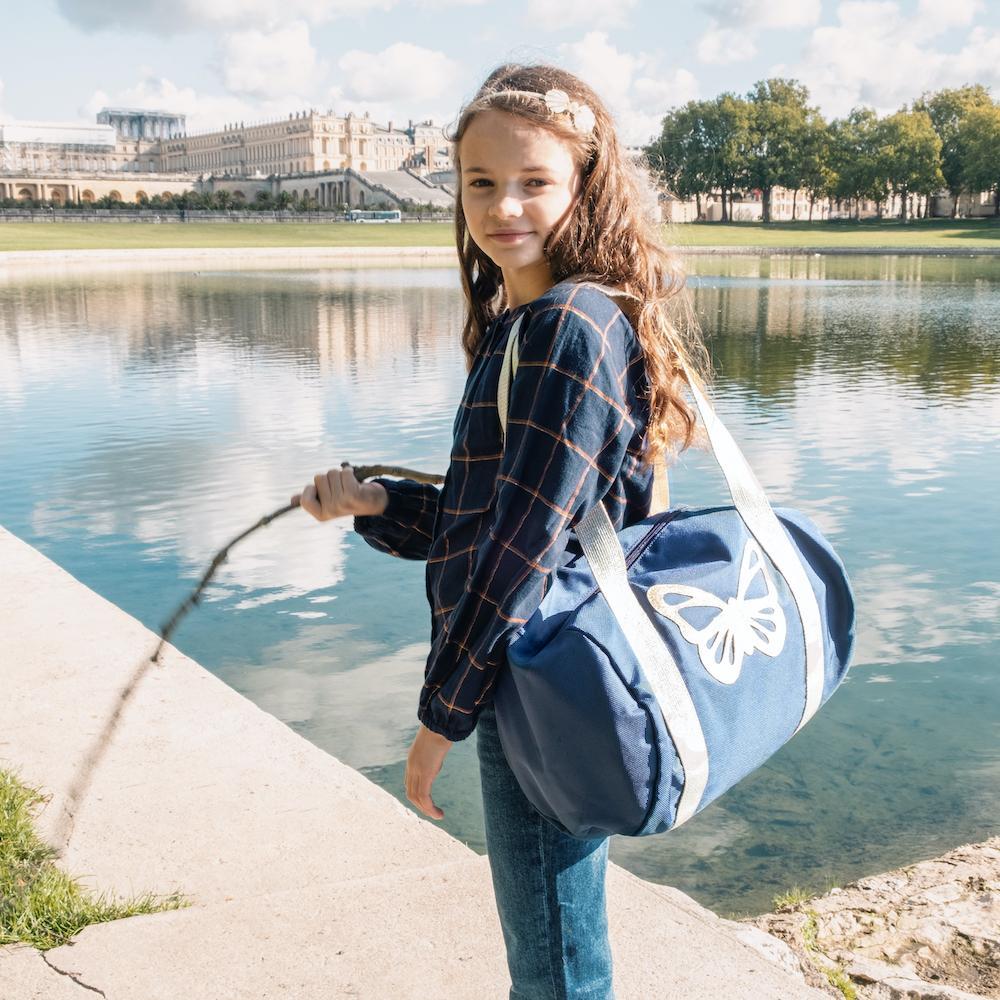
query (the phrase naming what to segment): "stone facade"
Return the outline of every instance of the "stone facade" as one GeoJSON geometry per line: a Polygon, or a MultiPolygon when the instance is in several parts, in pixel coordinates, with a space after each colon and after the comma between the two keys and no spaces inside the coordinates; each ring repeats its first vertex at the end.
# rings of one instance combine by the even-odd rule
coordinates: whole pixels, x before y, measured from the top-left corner
{"type": "Polygon", "coordinates": [[[428,121],[417,125],[411,121],[406,128],[396,128],[391,121],[386,127],[375,123],[367,113],[361,117],[350,112],[346,117],[311,110],[293,113],[286,119],[256,124],[235,123],[219,130],[196,135],[179,136],[162,142],[160,153],[161,169],[244,177],[283,176],[348,169],[364,172],[400,169],[404,167],[431,170],[449,168],[450,156],[442,130],[428,121]]]}
{"type": "Polygon", "coordinates": [[[89,204],[109,195],[127,203],[141,203],[146,196],[176,194],[197,189],[197,179],[189,175],[172,175],[158,174],[139,177],[126,174],[96,173],[63,174],[47,173],[0,173],[0,201],[6,199],[28,202],[35,200],[64,204],[89,204]]]}
{"type": "Polygon", "coordinates": [[[34,122],[0,123],[0,199],[86,203],[114,194],[126,202],[143,201],[142,197],[191,190],[230,190],[238,201],[251,201],[258,191],[289,191],[323,207],[402,203],[399,198],[362,175],[390,171],[424,175],[451,170],[450,148],[441,128],[428,121],[397,127],[377,124],[368,114],[339,116],[310,110],[289,114],[287,119],[258,123],[235,123],[219,130],[193,135],[185,134],[185,116],[168,112],[104,108],[94,126],[34,122]]]}

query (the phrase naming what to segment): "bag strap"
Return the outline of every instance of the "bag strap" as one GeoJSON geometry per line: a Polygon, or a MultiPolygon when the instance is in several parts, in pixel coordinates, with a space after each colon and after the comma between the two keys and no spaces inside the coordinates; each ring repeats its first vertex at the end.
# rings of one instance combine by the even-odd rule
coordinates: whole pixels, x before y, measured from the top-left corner
{"type": "MultiPolygon", "coordinates": [[[[498,411],[503,436],[505,438],[510,386],[518,367],[519,351],[518,333],[523,317],[521,313],[512,326],[507,341],[498,384],[497,398],[498,411]]],[[[665,512],[670,507],[669,482],[666,461],[662,460],[655,464],[653,472],[653,489],[649,515],[665,512]]]]}
{"type": "MultiPolygon", "coordinates": [[[[696,709],[675,660],[629,583],[622,546],[604,504],[596,503],[577,524],[576,535],[601,590],[639,662],[673,741],[686,778],[673,825],[679,825],[696,813],[708,781],[708,752],[696,709]]],[[[821,705],[825,668],[821,618],[816,597],[802,563],[742,452],[698,387],[697,380],[685,364],[685,378],[709,438],[712,452],[724,474],[736,511],[790,588],[803,628],[806,677],[803,711],[795,733],[807,722],[821,705]]],[[[510,331],[498,387],[498,409],[504,434],[517,335],[523,315],[518,317],[510,331]]]]}

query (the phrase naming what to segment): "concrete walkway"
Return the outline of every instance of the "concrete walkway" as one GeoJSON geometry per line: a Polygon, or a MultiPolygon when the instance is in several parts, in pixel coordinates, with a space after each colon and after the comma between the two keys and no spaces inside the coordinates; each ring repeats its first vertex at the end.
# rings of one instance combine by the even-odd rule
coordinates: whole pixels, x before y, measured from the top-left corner
{"type": "MultiPolygon", "coordinates": [[[[184,892],[194,906],[87,927],[68,944],[43,954],[27,946],[0,947],[0,1000],[70,1000],[101,995],[110,1000],[327,1000],[331,998],[488,1000],[507,998],[508,978],[486,860],[353,770],[320,750],[173,648],[139,681],[82,801],[67,801],[81,760],[89,753],[126,684],[156,644],[153,633],[0,527],[0,765],[52,796],[39,820],[42,835],[63,849],[60,865],[93,889],[121,894],[184,892]],[[68,846],[56,839],[72,817],[73,831],[68,846]]],[[[782,964],[790,955],[773,937],[720,919],[677,890],[645,882],[612,864],[607,882],[618,999],[802,1000],[823,997],[782,964]]]]}

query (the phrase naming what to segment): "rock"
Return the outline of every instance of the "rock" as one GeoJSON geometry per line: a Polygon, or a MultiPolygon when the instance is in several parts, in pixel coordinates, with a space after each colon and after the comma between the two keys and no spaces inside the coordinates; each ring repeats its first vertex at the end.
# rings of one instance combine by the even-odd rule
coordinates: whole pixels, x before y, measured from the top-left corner
{"type": "Polygon", "coordinates": [[[749,923],[789,943],[810,982],[818,986],[817,973],[829,987],[823,970],[840,967],[854,983],[859,999],[876,1000],[1000,1000],[1000,836],[984,843],[962,846],[945,855],[878,876],[871,876],[775,913],[753,918],[749,923]]]}

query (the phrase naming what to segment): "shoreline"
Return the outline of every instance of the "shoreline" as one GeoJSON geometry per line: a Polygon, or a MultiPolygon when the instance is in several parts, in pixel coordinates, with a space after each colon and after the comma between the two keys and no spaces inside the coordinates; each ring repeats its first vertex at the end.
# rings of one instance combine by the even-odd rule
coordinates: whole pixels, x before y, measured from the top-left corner
{"type": "MultiPolygon", "coordinates": [[[[113,249],[68,249],[13,251],[0,251],[0,275],[7,270],[31,269],[37,265],[109,265],[139,269],[152,264],[185,267],[192,261],[221,262],[242,269],[251,269],[267,265],[298,266],[305,264],[328,264],[352,266],[368,264],[412,266],[444,266],[457,264],[455,247],[411,246],[386,246],[326,247],[306,246],[302,247],[220,247],[113,249]]],[[[963,248],[874,246],[866,247],[797,246],[791,247],[742,246],[674,246],[674,251],[681,257],[726,256],[773,257],[868,256],[967,258],[1000,256],[1000,248],[984,247],[963,248]]]]}
{"type": "Polygon", "coordinates": [[[428,264],[437,266],[454,265],[458,258],[453,247],[360,247],[222,247],[176,248],[39,250],[29,251],[0,251],[0,277],[5,270],[30,269],[39,264],[48,265],[55,263],[72,266],[113,265],[117,268],[141,269],[152,264],[185,268],[193,261],[222,262],[236,268],[252,269],[265,265],[296,266],[321,263],[352,265],[372,263],[417,266],[428,264]]]}

